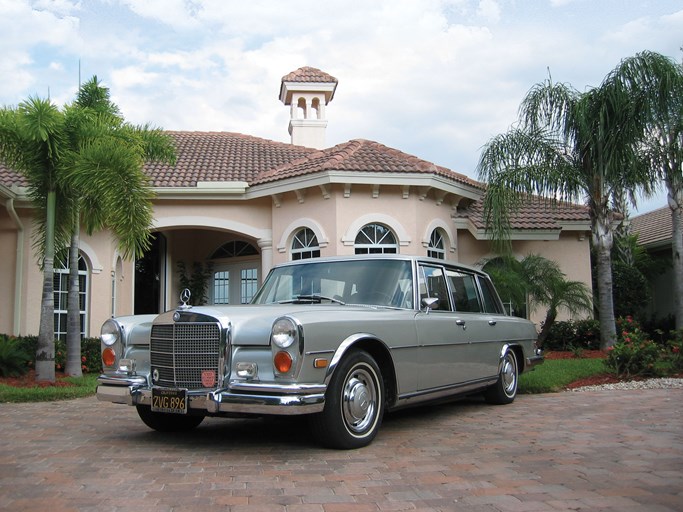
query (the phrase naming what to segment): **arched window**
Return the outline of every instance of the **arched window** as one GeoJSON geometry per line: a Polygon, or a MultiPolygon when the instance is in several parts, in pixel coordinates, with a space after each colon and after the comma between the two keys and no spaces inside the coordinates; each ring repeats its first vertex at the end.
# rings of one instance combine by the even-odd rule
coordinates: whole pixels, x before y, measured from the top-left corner
{"type": "Polygon", "coordinates": [[[231,241],[224,244],[220,247],[212,254],[211,259],[232,258],[258,255],[258,249],[248,242],[236,240],[237,241],[231,241]]]}
{"type": "Polygon", "coordinates": [[[303,228],[296,232],[293,238],[291,252],[292,260],[296,260],[320,257],[320,249],[318,240],[314,232],[308,228],[303,228]]]}
{"type": "Polygon", "coordinates": [[[436,229],[432,231],[430,239],[427,255],[430,257],[441,259],[445,259],[446,252],[444,246],[444,234],[440,229],[436,229]]]}
{"type": "Polygon", "coordinates": [[[355,254],[377,254],[398,253],[398,246],[395,235],[390,229],[383,225],[379,224],[368,224],[363,227],[356,236],[354,244],[355,254]]]}
{"type": "Polygon", "coordinates": [[[212,253],[211,260],[224,260],[215,263],[213,269],[213,280],[210,299],[213,304],[248,304],[258,288],[259,276],[259,262],[253,258],[259,256],[258,249],[249,242],[234,240],[224,244],[212,253]]]}
{"type": "MultiPolygon", "coordinates": [[[[54,329],[55,339],[66,340],[67,322],[67,304],[69,284],[69,268],[68,253],[56,258],[53,272],[54,312],[54,329]]],[[[88,270],[87,265],[83,257],[79,255],[78,263],[79,285],[79,297],[80,329],[81,337],[86,336],[88,293],[88,270]]]]}

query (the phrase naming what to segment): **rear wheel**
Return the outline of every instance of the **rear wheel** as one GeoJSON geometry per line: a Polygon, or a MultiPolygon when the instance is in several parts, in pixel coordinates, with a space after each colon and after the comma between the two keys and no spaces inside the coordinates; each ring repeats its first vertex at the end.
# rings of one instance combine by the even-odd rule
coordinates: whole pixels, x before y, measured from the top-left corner
{"type": "Polygon", "coordinates": [[[384,410],[384,385],[380,370],[374,359],[364,351],[355,351],[342,359],[331,380],[327,391],[324,411],[311,417],[311,428],[318,439],[324,446],[340,449],[354,449],[368,445],[375,437],[380,427],[384,410]]]}
{"type": "Polygon", "coordinates": [[[508,349],[503,357],[499,373],[499,377],[497,382],[486,390],[484,394],[485,400],[489,403],[497,405],[509,404],[514,401],[517,393],[518,381],[518,369],[517,360],[514,351],[508,349]]]}
{"type": "Polygon", "coordinates": [[[150,428],[160,432],[182,432],[189,431],[197,427],[203,420],[205,416],[197,415],[182,415],[166,413],[153,412],[149,406],[136,405],[137,412],[142,421],[150,428]]]}

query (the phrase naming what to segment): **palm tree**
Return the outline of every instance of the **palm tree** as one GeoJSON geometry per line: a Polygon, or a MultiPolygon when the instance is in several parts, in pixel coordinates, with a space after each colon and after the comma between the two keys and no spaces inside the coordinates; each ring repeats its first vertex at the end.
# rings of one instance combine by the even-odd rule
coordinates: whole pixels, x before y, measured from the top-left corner
{"type": "Polygon", "coordinates": [[[144,161],[155,160],[171,163],[175,160],[175,151],[171,138],[159,129],[131,126],[125,122],[116,105],[111,102],[108,88],[102,86],[95,75],[80,88],[76,102],[64,112],[72,154],[72,160],[61,176],[66,192],[73,203],[69,257],[70,273],[68,294],[66,375],[81,376],[81,335],[78,268],[80,229],[82,223],[88,235],[105,228],[110,229],[124,258],[135,256],[140,257],[149,248],[150,228],[152,221],[152,193],[143,167],[144,161]]]}
{"type": "Polygon", "coordinates": [[[683,66],[673,60],[658,53],[646,51],[624,60],[615,71],[615,78],[620,80],[632,95],[646,97],[647,119],[642,147],[654,178],[664,182],[667,192],[668,203],[672,213],[673,228],[672,237],[675,313],[676,329],[683,329],[683,66]]]}
{"type": "MultiPolygon", "coordinates": [[[[57,251],[68,247],[71,235],[75,233],[74,246],[78,247],[78,231],[81,221],[88,234],[107,226],[118,241],[119,250],[124,258],[142,254],[147,247],[151,220],[151,193],[141,167],[146,159],[174,160],[174,150],[171,140],[158,129],[128,125],[112,110],[106,113],[105,102],[95,102],[102,108],[96,108],[79,97],[82,102],[59,109],[48,100],[31,98],[15,108],[0,108],[0,159],[5,165],[22,173],[28,181],[29,195],[37,213],[38,226],[35,243],[38,247],[43,271],[43,288],[38,343],[36,355],[36,380],[51,382],[55,381],[54,350],[54,309],[53,286],[54,258],[57,251]]],[[[77,323],[78,346],[70,352],[78,354],[76,358],[71,357],[70,362],[80,373],[80,322],[77,323]]],[[[101,94],[95,77],[85,88],[86,93],[101,94]]],[[[78,301],[70,299],[70,307],[78,308],[78,301]]],[[[77,268],[77,261],[70,266],[77,268]]]]}
{"type": "Polygon", "coordinates": [[[583,282],[568,280],[556,262],[535,254],[529,254],[519,261],[508,255],[494,259],[486,264],[485,269],[491,276],[500,294],[511,299],[519,310],[527,301],[532,312],[539,306],[547,306],[546,314],[538,340],[538,345],[542,346],[561,309],[564,309],[571,315],[592,310],[592,298],[590,290],[583,282]]]}
{"type": "Polygon", "coordinates": [[[58,174],[65,154],[64,127],[64,114],[48,100],[31,97],[14,108],[3,108],[0,112],[0,158],[5,165],[22,173],[27,179],[30,199],[37,207],[39,227],[44,236],[33,240],[40,249],[43,283],[39,331],[35,367],[37,380],[55,381],[53,269],[55,248],[63,245],[65,238],[64,219],[68,216],[67,205],[61,204],[58,174]]]}
{"type": "Polygon", "coordinates": [[[519,125],[489,141],[483,149],[478,166],[479,177],[488,183],[484,201],[485,220],[492,235],[505,249],[510,250],[510,220],[523,201],[539,196],[551,206],[559,201],[586,202],[591,220],[592,242],[596,252],[598,275],[598,303],[602,349],[614,344],[616,336],[612,291],[611,256],[614,228],[620,221],[610,208],[616,191],[647,188],[649,177],[636,149],[636,143],[642,132],[642,105],[609,77],[599,87],[580,92],[568,85],[553,83],[550,79],[533,87],[521,103],[519,125]]]}

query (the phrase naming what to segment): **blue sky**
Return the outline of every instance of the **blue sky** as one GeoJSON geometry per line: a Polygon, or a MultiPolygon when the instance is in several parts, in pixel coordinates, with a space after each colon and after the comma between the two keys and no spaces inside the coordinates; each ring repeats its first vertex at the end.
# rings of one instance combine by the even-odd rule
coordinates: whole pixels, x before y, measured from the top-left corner
{"type": "MultiPolygon", "coordinates": [[[[551,74],[554,81],[569,83],[580,91],[598,84],[621,60],[645,49],[683,60],[683,2],[676,0],[202,0],[0,0],[0,105],[15,105],[32,95],[51,98],[60,105],[74,99],[80,74],[83,81],[96,74],[111,91],[112,97],[131,123],[151,123],[169,130],[232,131],[288,143],[289,110],[277,99],[282,76],[302,66],[316,66],[340,80],[335,96],[327,109],[329,146],[357,138],[374,140],[473,177],[481,148],[492,136],[504,131],[515,121],[518,106],[526,91],[551,74]]],[[[653,200],[640,203],[640,213],[666,205],[662,193],[653,200]]]]}

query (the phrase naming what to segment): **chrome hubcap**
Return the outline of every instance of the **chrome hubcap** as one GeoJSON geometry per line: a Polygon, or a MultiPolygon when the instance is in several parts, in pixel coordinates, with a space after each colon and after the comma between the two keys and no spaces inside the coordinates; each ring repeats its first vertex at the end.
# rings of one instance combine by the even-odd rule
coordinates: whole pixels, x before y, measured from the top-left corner
{"type": "Polygon", "coordinates": [[[359,433],[364,431],[374,420],[377,407],[377,390],[371,374],[364,369],[356,369],[349,376],[344,387],[342,399],[342,406],[345,423],[352,432],[359,433]]]}
{"type": "Polygon", "coordinates": [[[507,354],[504,361],[502,371],[502,381],[505,393],[509,396],[513,395],[515,393],[517,382],[516,367],[514,357],[513,355],[507,354]]]}

